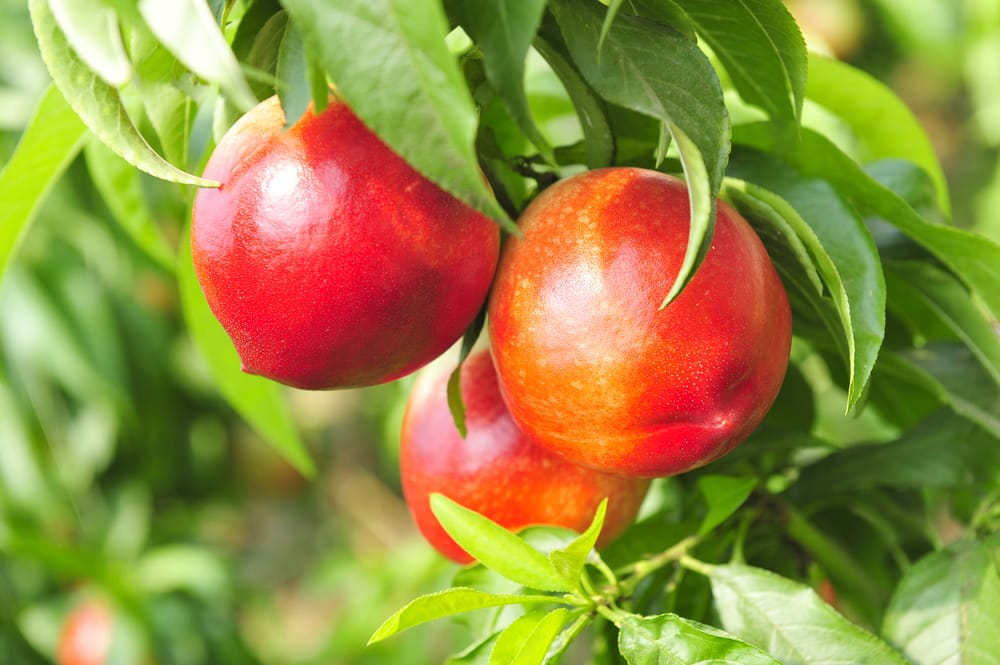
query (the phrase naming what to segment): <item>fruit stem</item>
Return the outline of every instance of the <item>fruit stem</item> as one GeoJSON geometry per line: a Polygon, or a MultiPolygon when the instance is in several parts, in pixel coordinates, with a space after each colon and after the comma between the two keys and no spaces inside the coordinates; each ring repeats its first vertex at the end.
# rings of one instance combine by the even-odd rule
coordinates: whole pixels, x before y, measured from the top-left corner
{"type": "Polygon", "coordinates": [[[617,588],[619,586],[619,582],[614,572],[604,561],[596,551],[592,551],[588,558],[588,562],[600,571],[610,585],[617,588]]]}

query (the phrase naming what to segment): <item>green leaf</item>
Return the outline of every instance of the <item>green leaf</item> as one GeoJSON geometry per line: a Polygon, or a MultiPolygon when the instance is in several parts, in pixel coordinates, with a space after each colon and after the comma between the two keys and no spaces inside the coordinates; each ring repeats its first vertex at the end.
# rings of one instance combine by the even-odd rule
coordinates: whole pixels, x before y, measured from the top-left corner
{"type": "Polygon", "coordinates": [[[553,567],[563,579],[570,581],[578,580],[602,530],[605,520],[608,500],[606,497],[600,504],[590,524],[584,532],[564,547],[555,549],[549,552],[549,559],[553,567]]]}
{"type": "Polygon", "coordinates": [[[540,610],[530,612],[518,618],[499,635],[490,656],[490,665],[541,665],[545,659],[548,649],[565,624],[569,616],[569,611],[564,608],[557,608],[547,613],[540,610]]]}
{"type": "Polygon", "coordinates": [[[1000,318],[1000,272],[995,267],[1000,264],[1000,244],[989,239],[961,229],[932,223],[922,218],[900,197],[874,180],[826,138],[806,128],[802,129],[802,139],[796,148],[790,149],[779,141],[766,124],[742,125],[733,131],[737,142],[780,153],[800,168],[804,175],[825,178],[863,212],[875,214],[896,227],[939,259],[981,298],[994,317],[1000,318]]]}
{"type": "Polygon", "coordinates": [[[430,498],[432,511],[448,534],[469,554],[485,566],[516,582],[530,588],[548,591],[567,592],[574,590],[575,583],[562,579],[545,555],[529,545],[521,538],[488,519],[456,503],[443,495],[435,493],[430,498]]]}
{"type": "Polygon", "coordinates": [[[857,405],[862,398],[885,334],[885,312],[886,290],[878,250],[860,215],[842,196],[823,180],[803,177],[791,166],[774,157],[751,151],[735,150],[730,171],[778,195],[789,204],[796,214],[792,215],[778,202],[759,191],[753,192],[786,218],[809,249],[836,308],[847,348],[849,373],[848,408],[857,405]],[[808,225],[813,233],[803,233],[796,216],[808,225]]]}
{"type": "MultiPolygon", "coordinates": [[[[287,126],[293,125],[303,115],[313,97],[309,70],[310,66],[306,55],[305,44],[299,31],[290,22],[286,28],[279,48],[276,66],[276,77],[284,84],[277,89],[287,126]]],[[[328,96],[329,92],[325,90],[324,95],[328,96]]]]}
{"type": "Polygon", "coordinates": [[[889,263],[889,273],[895,278],[892,285],[896,289],[910,289],[921,298],[971,351],[994,380],[1000,385],[1000,338],[972,300],[967,290],[956,280],[947,273],[927,263],[910,261],[889,263]]]}
{"type": "Polygon", "coordinates": [[[908,381],[928,390],[960,415],[992,433],[995,438],[1000,438],[1000,390],[995,380],[965,345],[939,343],[912,350],[889,355],[885,357],[887,374],[899,381],[908,381]]]}
{"type": "Polygon", "coordinates": [[[787,123],[790,129],[799,124],[806,90],[807,54],[805,42],[791,14],[780,0],[673,0],[682,7],[695,25],[700,36],[710,47],[727,71],[734,86],[745,101],[764,110],[775,121],[787,123]]]}
{"type": "Polygon", "coordinates": [[[139,0],[138,8],[148,28],[171,53],[190,70],[203,79],[220,87],[231,102],[244,112],[256,105],[257,101],[245,79],[239,65],[207,4],[202,0],[173,0],[167,3],[156,0],[139,0]]]}
{"type": "Polygon", "coordinates": [[[6,269],[41,204],[53,186],[79,151],[86,129],[55,86],[50,86],[42,97],[13,154],[0,173],[0,248],[0,280],[6,272],[6,269]]]}
{"type": "Polygon", "coordinates": [[[178,261],[178,276],[181,300],[185,321],[195,343],[202,353],[222,395],[236,411],[300,472],[311,477],[315,472],[315,468],[296,428],[279,385],[269,380],[242,372],[239,357],[230,339],[209,308],[195,274],[191,256],[189,229],[181,239],[178,261]]]}
{"type": "Polygon", "coordinates": [[[866,490],[878,487],[907,488],[936,487],[952,487],[960,485],[966,477],[965,451],[970,442],[987,435],[972,423],[946,410],[942,410],[894,441],[886,443],[857,445],[833,454],[803,469],[795,486],[799,496],[807,500],[831,497],[839,493],[866,490]]]}
{"type": "Polygon", "coordinates": [[[706,475],[698,478],[697,485],[699,490],[705,498],[708,505],[708,511],[698,531],[698,536],[704,536],[738,510],[741,505],[747,500],[757,483],[757,479],[748,477],[734,477],[714,475],[706,475]]]}
{"type": "Polygon", "coordinates": [[[195,112],[195,102],[174,85],[183,70],[179,62],[162,46],[155,39],[152,34],[140,26],[132,30],[130,46],[137,75],[136,83],[138,92],[142,99],[143,107],[158,138],[163,154],[171,163],[183,166],[188,165],[190,131],[195,112]]]}
{"type": "Polygon", "coordinates": [[[381,625],[370,638],[368,644],[374,644],[411,627],[440,618],[479,609],[515,604],[550,603],[559,600],[549,596],[510,594],[491,594],[468,588],[457,587],[443,591],[429,594],[418,597],[396,612],[381,625]]]}
{"type": "Polygon", "coordinates": [[[499,94],[505,106],[524,134],[550,163],[554,160],[551,148],[535,124],[529,107],[524,85],[526,57],[540,25],[546,2],[542,0],[499,0],[495,2],[481,2],[477,0],[449,0],[446,4],[449,14],[457,20],[482,52],[486,77],[499,94]]]}
{"type": "Polygon", "coordinates": [[[766,570],[742,565],[720,565],[712,568],[710,579],[716,606],[724,629],[755,646],[764,649],[784,665],[831,665],[835,663],[850,663],[854,665],[909,665],[903,656],[873,634],[850,622],[825,602],[811,588],[766,570]]]}
{"type": "Polygon", "coordinates": [[[892,158],[905,159],[916,164],[932,177],[934,183],[939,207],[947,214],[950,209],[947,182],[927,133],[911,111],[891,89],[870,75],[845,63],[810,52],[806,97],[835,114],[846,123],[861,143],[864,152],[859,156],[864,161],[892,158]]]}
{"type": "Polygon", "coordinates": [[[132,74],[132,67],[122,42],[117,16],[112,8],[102,0],[49,0],[52,13],[59,27],[65,35],[68,43],[84,62],[108,84],[115,87],[120,87],[128,82],[132,74]]]}
{"type": "Polygon", "coordinates": [[[720,189],[729,146],[729,121],[717,76],[709,61],[695,44],[681,34],[665,26],[629,16],[618,16],[609,30],[602,51],[597,49],[604,14],[600,3],[553,0],[550,5],[560,27],[572,58],[586,80],[605,100],[662,121],[669,131],[678,150],[686,176],[691,206],[691,225],[685,258],[664,301],[664,306],[677,296],[691,278],[708,248],[714,227],[715,198],[720,189]]]}
{"type": "Polygon", "coordinates": [[[680,32],[692,41],[697,41],[696,27],[691,18],[679,4],[676,0],[629,0],[626,9],[634,14],[670,27],[680,32]]]}
{"type": "Polygon", "coordinates": [[[106,145],[132,165],[156,177],[179,183],[211,187],[219,184],[182,171],[164,160],[146,142],[135,127],[125,110],[117,91],[91,72],[68,45],[53,16],[46,0],[28,0],[35,32],[43,58],[56,86],[60,89],[68,103],[91,131],[106,145]]]}
{"type": "Polygon", "coordinates": [[[886,638],[898,646],[915,665],[995,665],[1000,663],[1000,633],[996,630],[1000,609],[1000,578],[996,564],[985,545],[964,538],[943,550],[926,556],[905,572],[887,609],[883,629],[886,638]]]}
{"type": "Polygon", "coordinates": [[[620,628],[619,648],[629,665],[688,665],[692,664],[733,665],[783,665],[767,653],[716,628],[672,614],[643,617],[631,615],[622,620],[620,628]]]}
{"type": "Polygon", "coordinates": [[[565,46],[557,29],[545,29],[543,25],[543,31],[535,41],[535,48],[546,61],[564,87],[577,113],[584,139],[582,143],[585,153],[582,161],[591,169],[609,166],[615,161],[617,148],[613,132],[601,101],[573,64],[565,55],[565,46]]]}
{"type": "Polygon", "coordinates": [[[84,153],[88,169],[95,188],[104,200],[116,221],[129,238],[160,267],[171,272],[176,269],[176,258],[155,223],[144,194],[140,173],[99,141],[91,140],[86,145],[84,153]]]}
{"type": "Polygon", "coordinates": [[[463,335],[458,361],[457,365],[449,377],[447,385],[447,400],[453,420],[460,434],[464,438],[467,433],[465,406],[461,388],[461,369],[463,364],[468,357],[480,335],[484,325],[487,311],[484,305],[463,335]]]}
{"type": "Polygon", "coordinates": [[[504,225],[507,230],[516,233],[516,228],[492,196],[480,172],[475,151],[477,115],[460,71],[444,40],[449,28],[439,2],[432,0],[345,0],[340,2],[304,0],[285,0],[284,4],[311,52],[316,54],[342,96],[362,120],[413,167],[451,193],[504,225]]]}

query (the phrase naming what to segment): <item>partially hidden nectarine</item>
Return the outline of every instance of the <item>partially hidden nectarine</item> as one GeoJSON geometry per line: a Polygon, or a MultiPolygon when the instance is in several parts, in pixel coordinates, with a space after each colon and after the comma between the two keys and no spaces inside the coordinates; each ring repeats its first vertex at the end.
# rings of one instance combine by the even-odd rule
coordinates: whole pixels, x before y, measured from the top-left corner
{"type": "Polygon", "coordinates": [[[418,528],[436,549],[457,562],[468,562],[472,559],[445,531],[430,509],[429,497],[433,492],[442,494],[512,530],[533,525],[553,525],[581,531],[586,528],[604,497],[609,499],[605,523],[597,545],[606,544],[633,521],[648,488],[647,480],[611,476],[572,464],[540,448],[513,422],[501,397],[493,365],[487,350],[474,352],[461,367],[461,389],[466,411],[467,436],[463,439],[456,428],[447,401],[447,384],[450,372],[441,366],[433,366],[419,376],[409,399],[402,428],[400,465],[403,491],[418,528]]]}

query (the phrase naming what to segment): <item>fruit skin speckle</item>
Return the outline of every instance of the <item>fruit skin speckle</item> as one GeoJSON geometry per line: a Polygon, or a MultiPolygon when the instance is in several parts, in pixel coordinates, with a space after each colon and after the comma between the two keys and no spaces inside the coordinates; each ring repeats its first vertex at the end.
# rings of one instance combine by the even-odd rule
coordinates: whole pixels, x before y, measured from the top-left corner
{"type": "Polygon", "coordinates": [[[355,387],[382,383],[409,374],[442,353],[462,335],[486,299],[499,253],[499,229],[493,222],[424,178],[370,132],[344,103],[333,101],[318,117],[309,110],[287,132],[277,97],[262,102],[233,126],[215,150],[203,175],[223,183],[219,189],[200,189],[195,200],[191,237],[194,266],[208,303],[236,346],[245,371],[301,388],[316,389],[355,387]]]}
{"type": "Polygon", "coordinates": [[[539,447],[515,425],[504,405],[488,350],[474,352],[462,366],[462,392],[466,410],[468,434],[463,440],[453,422],[446,396],[449,368],[438,365],[430,367],[419,376],[410,397],[402,426],[400,461],[402,488],[416,523],[428,541],[444,555],[459,563],[470,563],[471,557],[444,531],[430,509],[429,494],[438,492],[512,530],[531,525],[556,525],[579,531],[586,529],[603,498],[609,497],[608,510],[598,546],[611,541],[634,519],[648,488],[648,481],[609,475],[569,463],[539,447]]]}
{"type": "Polygon", "coordinates": [[[689,228],[688,191],[681,180],[649,170],[609,167],[570,177],[545,190],[526,210],[519,221],[524,238],[512,239],[504,249],[489,305],[489,327],[500,384],[514,420],[543,446],[567,459],[608,472],[644,477],[670,476],[704,465],[731,450],[756,428],[775,399],[787,366],[791,333],[791,316],[786,292],[760,240],[741,216],[720,200],[714,238],[702,266],[682,294],[663,310],[659,308],[683,259],[689,228]]]}

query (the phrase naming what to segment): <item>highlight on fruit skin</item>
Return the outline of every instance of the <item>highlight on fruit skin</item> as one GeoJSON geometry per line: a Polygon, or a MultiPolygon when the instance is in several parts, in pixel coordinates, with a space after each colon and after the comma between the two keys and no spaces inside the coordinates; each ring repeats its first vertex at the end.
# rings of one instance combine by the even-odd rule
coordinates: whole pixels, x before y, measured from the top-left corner
{"type": "Polygon", "coordinates": [[[668,476],[693,469],[715,460],[743,441],[759,424],[777,396],[788,362],[791,334],[791,314],[785,289],[759,238],[738,212],[719,200],[715,233],[705,259],[684,291],[664,309],[659,308],[683,260],[690,226],[688,191],[684,181],[655,171],[632,168],[607,168],[571,176],[549,187],[530,204],[518,221],[523,235],[505,244],[489,304],[489,331],[500,384],[514,420],[541,445],[564,458],[605,472],[644,477],[668,476]]]}
{"type": "Polygon", "coordinates": [[[203,176],[223,183],[219,189],[199,189],[193,208],[191,243],[195,271],[211,309],[233,341],[245,370],[298,388],[317,389],[356,387],[387,382],[413,372],[445,351],[463,334],[485,302],[499,254],[499,229],[495,223],[422,176],[365,127],[345,103],[334,99],[319,116],[310,109],[287,130],[278,97],[269,98],[247,113],[224,136],[210,158],[203,176]]]}
{"type": "Polygon", "coordinates": [[[580,532],[586,529],[603,498],[609,499],[605,523],[597,545],[607,544],[632,522],[647,492],[649,481],[606,474],[570,463],[537,446],[511,419],[501,396],[489,351],[480,349],[469,356],[461,368],[461,389],[466,411],[467,435],[463,440],[454,423],[447,401],[447,384],[452,365],[437,364],[427,368],[418,377],[409,398],[402,426],[400,458],[401,480],[405,497],[416,524],[430,544],[447,557],[459,563],[470,563],[471,557],[446,533],[430,509],[430,495],[438,492],[511,530],[534,525],[561,526],[580,532]]]}

